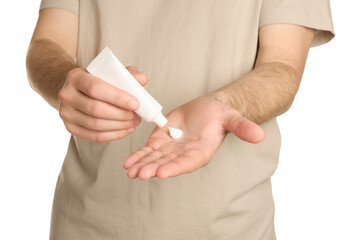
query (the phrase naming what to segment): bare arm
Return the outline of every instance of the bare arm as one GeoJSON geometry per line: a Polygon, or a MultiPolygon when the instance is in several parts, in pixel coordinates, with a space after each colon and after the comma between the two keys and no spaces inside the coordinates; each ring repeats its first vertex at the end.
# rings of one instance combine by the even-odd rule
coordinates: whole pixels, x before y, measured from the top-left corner
{"type": "MultiPolygon", "coordinates": [[[[28,51],[26,64],[28,73],[29,82],[33,89],[38,93],[53,107],[59,111],[59,114],[69,132],[78,137],[95,142],[105,142],[120,139],[130,134],[141,122],[140,117],[133,112],[139,108],[139,103],[135,97],[128,93],[117,88],[90,74],[85,69],[78,67],[75,61],[77,51],[78,33],[78,16],[70,12],[55,8],[49,8],[41,11],[37,25],[28,51]]],[[[148,83],[148,78],[137,69],[129,65],[128,70],[142,85],[148,83]]]]}
{"type": "Polygon", "coordinates": [[[315,30],[300,26],[285,24],[266,25],[260,29],[259,40],[259,49],[255,69],[236,81],[208,95],[221,102],[239,111],[245,117],[257,123],[262,123],[287,111],[291,105],[298,90],[302,76],[309,49],[314,36],[315,30]]]}
{"type": "Polygon", "coordinates": [[[37,25],[27,53],[26,65],[27,69],[29,82],[32,88],[38,93],[53,107],[59,110],[58,93],[64,85],[68,72],[77,67],[75,60],[77,50],[78,34],[78,16],[68,11],[57,9],[46,9],[41,11],[39,17],[37,25]]]}
{"type": "Polygon", "coordinates": [[[258,56],[255,68],[245,76],[214,92],[198,98],[179,107],[171,112],[167,116],[171,126],[182,129],[184,133],[182,138],[174,140],[169,137],[165,128],[156,128],[149,138],[145,146],[128,156],[123,163],[123,167],[128,170],[127,175],[131,178],[138,177],[143,180],[156,176],[160,178],[165,178],[177,176],[181,174],[192,172],[206,165],[211,159],[225,138],[227,133],[231,132],[244,141],[255,143],[263,141],[265,136],[264,130],[255,123],[262,123],[286,111],[292,103],[299,86],[308,52],[314,35],[314,30],[294,25],[279,24],[262,27],[260,31],[260,44],[258,56]]]}

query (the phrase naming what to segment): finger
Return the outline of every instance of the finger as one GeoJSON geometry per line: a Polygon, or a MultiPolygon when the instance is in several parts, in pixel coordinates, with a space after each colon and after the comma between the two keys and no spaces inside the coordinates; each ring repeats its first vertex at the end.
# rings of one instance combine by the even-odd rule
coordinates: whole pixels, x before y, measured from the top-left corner
{"type": "Polygon", "coordinates": [[[145,85],[147,84],[149,80],[147,76],[139,71],[135,66],[130,66],[126,67],[127,69],[141,85],[145,85]]]}
{"type": "Polygon", "coordinates": [[[167,154],[156,160],[149,163],[148,163],[140,168],[137,174],[138,177],[142,180],[146,180],[152,177],[156,176],[157,169],[162,165],[178,157],[177,156],[176,154],[169,153],[171,154],[167,154]]]}
{"type": "Polygon", "coordinates": [[[242,116],[236,111],[233,110],[227,114],[225,122],[225,128],[229,131],[233,133],[239,138],[245,141],[252,143],[258,143],[263,141],[265,137],[265,133],[264,129],[255,123],[242,116]]]}
{"type": "Polygon", "coordinates": [[[65,123],[66,127],[69,132],[74,135],[80,138],[94,142],[107,142],[120,139],[125,137],[135,130],[135,129],[122,130],[116,131],[110,131],[100,132],[84,128],[84,127],[70,123],[65,123]]]}
{"type": "Polygon", "coordinates": [[[158,151],[153,151],[147,154],[142,158],[138,161],[136,162],[129,168],[127,173],[128,177],[132,178],[136,178],[137,176],[138,171],[144,166],[150,162],[160,158],[164,155],[162,152],[158,151]]]}
{"type": "Polygon", "coordinates": [[[61,116],[64,121],[68,121],[81,126],[88,129],[99,131],[109,131],[122,130],[136,127],[140,124],[141,120],[140,118],[133,120],[125,121],[121,121],[109,120],[93,117],[75,109],[71,109],[71,110],[66,111],[66,113],[62,113],[61,116]]]}
{"type": "Polygon", "coordinates": [[[146,164],[145,162],[141,162],[133,164],[129,169],[128,168],[127,175],[128,177],[134,179],[137,177],[137,174],[140,168],[146,164]]]}
{"type": "Polygon", "coordinates": [[[85,94],[90,97],[98,100],[106,102],[121,108],[134,111],[139,108],[139,102],[135,97],[128,93],[110,84],[105,81],[90,74],[86,72],[81,72],[78,74],[83,74],[81,80],[74,81],[74,85],[77,89],[85,94]]]}
{"type": "Polygon", "coordinates": [[[177,176],[186,173],[190,173],[207,164],[207,162],[205,158],[205,153],[197,149],[193,149],[187,151],[182,155],[173,160],[166,163],[161,166],[157,169],[156,176],[163,179],[165,178],[177,176]]]}
{"type": "Polygon", "coordinates": [[[142,158],[147,154],[153,151],[153,149],[149,147],[145,146],[132,153],[125,159],[123,163],[123,167],[128,170],[133,164],[142,158]]]}
{"type": "Polygon", "coordinates": [[[105,102],[93,99],[80,92],[79,92],[75,96],[72,103],[73,107],[89,115],[99,118],[111,120],[119,120],[126,121],[135,119],[137,115],[132,111],[125,110],[112,105],[105,102]]]}
{"type": "Polygon", "coordinates": [[[164,154],[163,152],[159,151],[153,151],[147,154],[134,164],[142,163],[140,162],[148,163],[157,159],[161,158],[164,154]]]}

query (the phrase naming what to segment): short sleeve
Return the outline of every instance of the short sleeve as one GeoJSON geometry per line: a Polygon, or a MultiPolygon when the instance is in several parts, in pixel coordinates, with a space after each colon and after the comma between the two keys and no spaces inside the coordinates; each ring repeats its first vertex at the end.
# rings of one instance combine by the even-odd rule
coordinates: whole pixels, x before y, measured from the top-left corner
{"type": "Polygon", "coordinates": [[[259,25],[260,27],[265,25],[279,23],[295,24],[316,29],[317,31],[312,43],[312,47],[321,45],[330,41],[335,36],[331,13],[330,4],[329,0],[262,0],[262,6],[260,16],[260,21],[259,25]]]}
{"type": "Polygon", "coordinates": [[[78,15],[79,13],[79,1],[81,0],[42,0],[40,6],[40,10],[47,8],[59,8],[70,11],[78,15]]]}

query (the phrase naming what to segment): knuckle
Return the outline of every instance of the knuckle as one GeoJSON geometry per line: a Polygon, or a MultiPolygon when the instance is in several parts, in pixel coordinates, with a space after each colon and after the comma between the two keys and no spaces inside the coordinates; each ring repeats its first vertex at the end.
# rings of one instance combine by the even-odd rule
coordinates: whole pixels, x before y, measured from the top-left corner
{"type": "Polygon", "coordinates": [[[122,101],[122,96],[119,94],[115,94],[114,99],[114,101],[115,105],[116,105],[120,106],[122,101]]]}
{"type": "Polygon", "coordinates": [[[74,78],[75,72],[74,70],[70,70],[72,71],[68,72],[66,79],[67,83],[68,83],[72,82],[74,78]]]}
{"type": "Polygon", "coordinates": [[[97,83],[91,83],[88,87],[87,91],[88,95],[92,96],[96,96],[97,95],[99,90],[98,91],[99,87],[97,83]]]}
{"type": "Polygon", "coordinates": [[[70,124],[66,124],[65,122],[65,126],[67,130],[67,131],[73,134],[75,134],[75,131],[73,130],[75,130],[73,126],[70,124]]]}
{"type": "Polygon", "coordinates": [[[80,73],[79,68],[74,68],[76,69],[71,69],[73,70],[69,71],[66,78],[67,84],[69,84],[73,83],[73,81],[77,78],[79,71],[80,73]]]}
{"type": "Polygon", "coordinates": [[[238,118],[240,119],[236,119],[232,121],[232,125],[233,129],[238,129],[242,123],[243,118],[238,118]]]}
{"type": "Polygon", "coordinates": [[[58,95],[58,99],[59,97],[60,102],[66,102],[68,98],[67,95],[66,91],[64,89],[60,90],[60,91],[58,95]]]}
{"type": "Polygon", "coordinates": [[[67,115],[65,111],[65,110],[61,107],[60,106],[59,113],[60,118],[64,120],[67,119],[67,115]]]}
{"type": "Polygon", "coordinates": [[[100,104],[99,106],[98,102],[94,101],[91,104],[90,102],[88,109],[89,109],[89,113],[93,115],[98,115],[100,113],[101,109],[100,104]]]}
{"type": "Polygon", "coordinates": [[[102,128],[101,120],[96,118],[94,118],[88,121],[90,122],[88,124],[89,128],[98,130],[102,128]]]}

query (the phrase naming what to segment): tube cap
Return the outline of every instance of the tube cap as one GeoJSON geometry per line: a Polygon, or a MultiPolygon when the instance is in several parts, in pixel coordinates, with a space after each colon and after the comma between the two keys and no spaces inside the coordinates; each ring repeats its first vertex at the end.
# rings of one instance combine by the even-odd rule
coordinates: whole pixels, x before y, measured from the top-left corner
{"type": "Polygon", "coordinates": [[[161,128],[162,127],[166,125],[168,121],[164,115],[160,112],[158,112],[160,113],[156,115],[152,121],[158,126],[161,128]]]}

